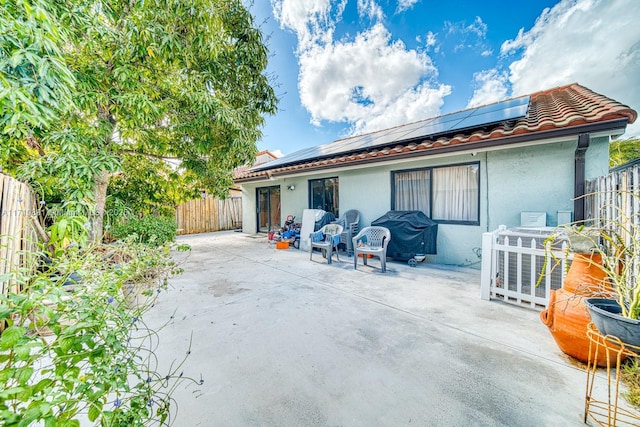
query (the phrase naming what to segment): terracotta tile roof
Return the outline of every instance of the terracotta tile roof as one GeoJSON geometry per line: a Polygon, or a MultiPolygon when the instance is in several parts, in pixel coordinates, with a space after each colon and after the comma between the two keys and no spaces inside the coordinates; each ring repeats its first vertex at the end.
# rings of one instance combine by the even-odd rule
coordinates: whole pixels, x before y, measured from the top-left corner
{"type": "MultiPolygon", "coordinates": [[[[271,168],[256,171],[244,170],[234,178],[239,182],[266,179],[275,175],[285,175],[340,166],[350,166],[360,163],[389,160],[406,157],[427,156],[433,153],[496,146],[559,136],[576,135],[583,132],[617,130],[635,121],[638,113],[629,107],[578,84],[567,85],[531,94],[527,116],[507,122],[489,126],[483,125],[451,135],[439,136],[434,141],[425,136],[420,140],[401,141],[388,146],[368,149],[360,149],[352,152],[288,164],[280,163],[271,168]]],[[[346,141],[338,140],[333,143],[346,141]]]]}
{"type": "Polygon", "coordinates": [[[279,159],[276,155],[267,150],[262,150],[256,154],[256,160],[253,165],[246,165],[238,167],[233,170],[233,174],[234,178],[242,177],[242,176],[246,175],[249,170],[250,169],[255,166],[267,163],[272,160],[279,159]]]}

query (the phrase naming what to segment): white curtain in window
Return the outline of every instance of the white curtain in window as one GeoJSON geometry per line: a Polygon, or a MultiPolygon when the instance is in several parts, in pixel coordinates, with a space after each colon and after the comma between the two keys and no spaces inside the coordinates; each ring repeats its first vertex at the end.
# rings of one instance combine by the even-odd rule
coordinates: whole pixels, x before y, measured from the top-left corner
{"type": "Polygon", "coordinates": [[[430,215],[429,204],[429,196],[430,186],[429,184],[430,170],[421,170],[419,171],[414,171],[395,173],[395,210],[418,210],[422,211],[428,216],[430,215]]]}
{"type": "Polygon", "coordinates": [[[433,219],[441,220],[462,221],[479,221],[478,210],[479,194],[478,181],[478,165],[463,165],[451,167],[433,169],[433,219]]]}

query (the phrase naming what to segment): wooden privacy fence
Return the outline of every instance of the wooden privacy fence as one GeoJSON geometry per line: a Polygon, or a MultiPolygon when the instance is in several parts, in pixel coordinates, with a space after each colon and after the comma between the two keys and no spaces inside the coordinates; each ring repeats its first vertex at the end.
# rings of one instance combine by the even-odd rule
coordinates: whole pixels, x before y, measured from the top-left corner
{"type": "MultiPolygon", "coordinates": [[[[0,276],[14,271],[32,261],[29,256],[34,250],[37,243],[37,235],[34,225],[38,218],[38,206],[34,194],[28,185],[4,174],[0,174],[0,276]]],[[[19,290],[14,279],[0,282],[0,289],[5,296],[10,291],[15,292],[19,290]]]]}
{"type": "Polygon", "coordinates": [[[640,163],[636,162],[625,168],[618,169],[605,176],[586,182],[585,188],[587,195],[585,202],[585,211],[590,221],[589,225],[606,230],[611,239],[600,242],[611,252],[618,250],[617,244],[612,245],[612,241],[618,241],[629,249],[622,254],[626,281],[629,287],[634,287],[638,281],[637,273],[640,269],[640,261],[631,254],[638,252],[637,246],[640,242],[640,163]]]}
{"type": "Polygon", "coordinates": [[[629,167],[615,171],[607,175],[587,181],[585,187],[585,211],[587,219],[593,220],[591,225],[598,227],[620,225],[620,218],[625,218],[631,220],[637,229],[640,224],[640,164],[636,164],[629,167]]]}
{"type": "Polygon", "coordinates": [[[242,227],[242,204],[241,197],[233,196],[223,200],[207,196],[200,199],[195,199],[178,206],[176,209],[176,217],[178,229],[178,234],[192,234],[237,229],[242,227]]]}

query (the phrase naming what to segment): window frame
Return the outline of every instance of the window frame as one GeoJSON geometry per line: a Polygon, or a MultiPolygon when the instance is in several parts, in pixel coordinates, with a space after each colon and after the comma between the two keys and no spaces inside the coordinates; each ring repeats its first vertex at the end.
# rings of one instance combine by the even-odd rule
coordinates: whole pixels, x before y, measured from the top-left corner
{"type": "Polygon", "coordinates": [[[466,225],[475,226],[479,226],[481,223],[481,212],[480,208],[481,204],[481,182],[480,177],[481,166],[480,161],[474,161],[470,162],[467,162],[452,164],[424,167],[398,170],[391,171],[391,201],[390,205],[392,210],[396,209],[395,203],[396,197],[396,174],[429,170],[429,212],[426,213],[429,218],[440,224],[466,225]],[[477,219],[472,221],[458,220],[451,220],[433,219],[433,189],[434,181],[433,170],[447,168],[463,166],[469,166],[474,165],[478,167],[477,182],[478,186],[477,209],[478,214],[477,219]]]}
{"type": "Polygon", "coordinates": [[[311,179],[308,180],[308,205],[310,209],[317,209],[313,205],[313,183],[315,182],[322,181],[323,187],[323,191],[326,191],[326,181],[330,180],[334,180],[337,184],[337,191],[338,195],[337,199],[337,206],[335,200],[333,201],[334,207],[335,212],[331,212],[336,216],[334,217],[338,218],[340,208],[339,203],[339,176],[332,176],[328,177],[311,179]]]}
{"type": "Polygon", "coordinates": [[[267,233],[270,231],[274,231],[280,227],[282,215],[278,207],[275,207],[275,212],[277,212],[277,217],[274,213],[274,210],[272,204],[277,191],[278,206],[281,204],[282,190],[280,185],[273,186],[268,186],[256,187],[256,233],[267,233]],[[267,204],[266,208],[267,214],[267,221],[266,230],[261,230],[260,217],[262,204],[260,200],[261,194],[262,191],[266,191],[268,195],[267,200],[266,198],[267,204]],[[277,222],[272,224],[272,219],[277,222]]]}

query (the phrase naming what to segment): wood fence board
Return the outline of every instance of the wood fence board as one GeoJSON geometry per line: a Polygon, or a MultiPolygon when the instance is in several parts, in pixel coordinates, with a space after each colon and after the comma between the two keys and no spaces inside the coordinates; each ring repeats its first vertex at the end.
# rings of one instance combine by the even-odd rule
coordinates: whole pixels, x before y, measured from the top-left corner
{"type": "MultiPolygon", "coordinates": [[[[0,175],[0,274],[7,272],[5,264],[8,247],[8,235],[5,231],[5,224],[7,199],[5,195],[7,183],[6,175],[0,175]]],[[[4,282],[0,284],[0,290],[4,296],[6,293],[4,282]]]]}
{"type": "MultiPolygon", "coordinates": [[[[0,174],[0,274],[12,273],[21,267],[34,265],[35,249],[37,242],[37,236],[33,221],[38,221],[37,204],[34,194],[29,186],[5,174],[0,174]]],[[[0,291],[5,294],[10,291],[16,292],[20,290],[16,281],[12,280],[1,284],[0,291]]]]}
{"type": "MultiPolygon", "coordinates": [[[[639,192],[640,174],[640,165],[635,165],[626,169],[613,172],[606,176],[587,181],[586,187],[594,197],[595,202],[589,205],[588,218],[592,219],[592,226],[603,227],[614,230],[624,241],[629,246],[637,236],[630,235],[630,231],[637,230],[640,226],[640,196],[639,192]],[[620,222],[629,220],[632,225],[626,226],[620,222]]],[[[626,280],[633,281],[637,280],[638,266],[633,266],[629,270],[629,276],[626,280]]]]}
{"type": "Polygon", "coordinates": [[[16,196],[14,193],[16,189],[15,182],[12,180],[8,182],[7,191],[7,204],[5,210],[6,215],[5,218],[5,229],[4,231],[7,235],[7,250],[5,260],[4,273],[12,271],[12,260],[16,242],[15,241],[14,218],[14,213],[16,196]]]}
{"type": "Polygon", "coordinates": [[[223,200],[211,197],[205,197],[188,201],[176,207],[176,219],[178,227],[178,234],[191,234],[229,230],[233,230],[241,223],[242,213],[242,204],[241,197],[237,196],[233,196],[223,200]]]}

